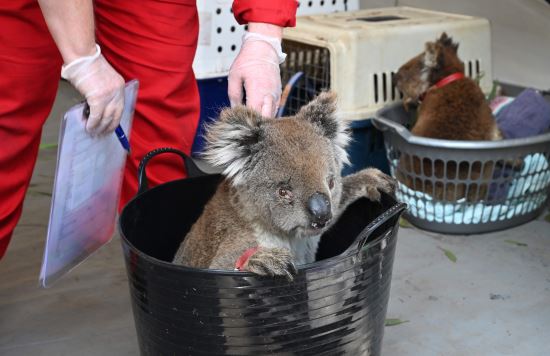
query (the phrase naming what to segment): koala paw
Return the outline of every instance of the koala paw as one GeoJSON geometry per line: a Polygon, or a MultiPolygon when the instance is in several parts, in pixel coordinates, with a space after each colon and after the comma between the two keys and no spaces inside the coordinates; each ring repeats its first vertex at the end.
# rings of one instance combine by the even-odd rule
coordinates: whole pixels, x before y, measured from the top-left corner
{"type": "Polygon", "coordinates": [[[283,276],[287,278],[287,280],[292,281],[297,272],[293,262],[293,256],[289,250],[282,248],[261,248],[250,257],[244,268],[246,270],[264,276],[283,276]]]}
{"type": "Polygon", "coordinates": [[[368,182],[366,187],[367,191],[367,197],[372,200],[379,201],[381,198],[380,191],[388,194],[394,196],[396,187],[396,181],[391,177],[379,170],[374,168],[369,168],[365,170],[365,174],[368,176],[367,181],[368,182]]]}
{"type": "Polygon", "coordinates": [[[383,192],[394,196],[395,194],[396,183],[394,179],[375,168],[367,168],[353,175],[345,177],[349,179],[346,185],[352,189],[354,188],[361,190],[356,194],[358,195],[367,197],[369,200],[379,202],[381,198],[381,192],[383,192]]]}

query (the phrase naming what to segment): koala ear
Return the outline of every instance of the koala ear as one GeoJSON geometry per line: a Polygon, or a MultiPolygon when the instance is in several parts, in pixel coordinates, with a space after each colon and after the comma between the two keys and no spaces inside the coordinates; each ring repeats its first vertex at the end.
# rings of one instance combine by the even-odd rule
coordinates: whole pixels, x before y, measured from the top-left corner
{"type": "Polygon", "coordinates": [[[298,119],[306,120],[313,124],[320,132],[324,136],[332,141],[336,150],[337,155],[340,161],[349,164],[349,159],[345,149],[349,142],[350,138],[348,130],[348,126],[342,119],[338,119],[335,114],[336,110],[336,94],[332,92],[321,92],[313,101],[301,108],[297,115],[298,119]]]}
{"type": "Polygon", "coordinates": [[[423,58],[424,66],[431,69],[437,68],[439,63],[440,63],[441,51],[441,45],[438,43],[431,42],[427,42],[425,46],[424,59],[423,58]]]}
{"type": "Polygon", "coordinates": [[[243,106],[225,109],[221,113],[219,119],[207,127],[206,142],[206,146],[204,157],[209,163],[215,166],[225,166],[223,174],[232,180],[234,184],[239,184],[242,180],[249,166],[253,154],[258,151],[262,133],[262,118],[260,114],[243,106]]]}
{"type": "Polygon", "coordinates": [[[453,53],[457,53],[457,52],[459,45],[458,43],[453,42],[452,38],[447,35],[446,32],[443,32],[439,39],[437,41],[440,45],[444,47],[449,48],[455,52],[453,53]]]}

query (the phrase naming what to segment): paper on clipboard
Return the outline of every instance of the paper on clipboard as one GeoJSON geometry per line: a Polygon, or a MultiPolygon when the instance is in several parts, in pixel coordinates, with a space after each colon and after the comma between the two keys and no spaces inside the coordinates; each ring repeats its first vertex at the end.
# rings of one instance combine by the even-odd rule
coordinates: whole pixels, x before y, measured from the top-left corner
{"type": "MultiPolygon", "coordinates": [[[[56,170],[45,251],[40,276],[40,286],[48,287],[102,246],[110,241],[113,235],[116,223],[117,209],[120,197],[120,191],[127,154],[115,133],[101,137],[92,137],[86,133],[83,114],[84,104],[80,104],[71,108],[63,118],[60,131],[56,170]]],[[[125,105],[120,124],[126,134],[130,134],[138,88],[138,81],[134,80],[127,83],[125,90],[125,105]]]]}

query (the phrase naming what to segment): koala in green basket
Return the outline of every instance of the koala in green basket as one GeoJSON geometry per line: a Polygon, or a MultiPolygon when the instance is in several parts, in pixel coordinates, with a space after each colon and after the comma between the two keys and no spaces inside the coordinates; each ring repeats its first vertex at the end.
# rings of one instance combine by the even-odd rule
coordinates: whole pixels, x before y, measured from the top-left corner
{"type": "Polygon", "coordinates": [[[346,123],[335,116],[336,98],[333,93],[322,93],[313,101],[302,108],[296,116],[277,119],[266,118],[244,106],[223,110],[218,121],[208,128],[205,158],[212,164],[225,167],[223,174],[225,178],[181,244],[173,260],[174,263],[199,268],[247,270],[261,275],[294,277],[296,265],[314,262],[320,237],[333,223],[349,204],[362,197],[378,202],[382,192],[393,194],[395,187],[393,179],[376,169],[368,168],[349,176],[341,177],[341,169],[348,160],[345,148],[350,139],[346,123]]]}

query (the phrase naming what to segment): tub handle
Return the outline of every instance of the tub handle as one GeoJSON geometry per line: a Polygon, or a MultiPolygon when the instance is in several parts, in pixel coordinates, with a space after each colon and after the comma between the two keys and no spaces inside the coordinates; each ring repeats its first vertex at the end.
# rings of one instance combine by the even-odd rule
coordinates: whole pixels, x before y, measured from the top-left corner
{"type": "Polygon", "coordinates": [[[389,220],[397,216],[398,218],[407,208],[407,204],[403,203],[397,203],[380,215],[365,227],[361,232],[356,239],[352,244],[343,254],[344,255],[348,256],[352,254],[359,254],[365,245],[367,241],[371,234],[375,231],[383,224],[389,220]]]}
{"type": "Polygon", "coordinates": [[[170,153],[179,155],[182,158],[188,177],[195,177],[207,175],[203,171],[199,169],[192,159],[183,152],[177,149],[168,147],[154,149],[146,154],[141,161],[138,170],[138,195],[148,190],[148,185],[146,173],[146,167],[149,161],[154,157],[161,154],[170,153]]]}

